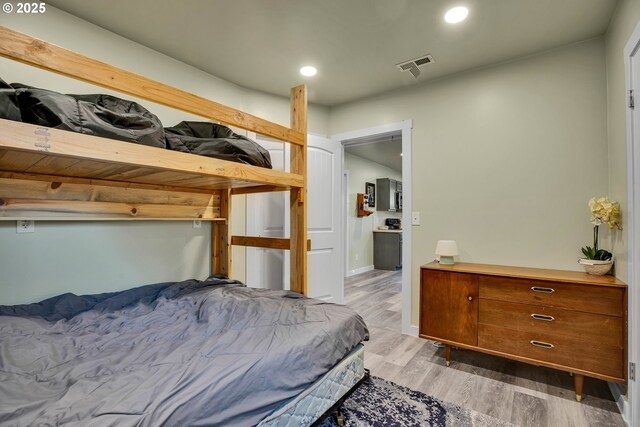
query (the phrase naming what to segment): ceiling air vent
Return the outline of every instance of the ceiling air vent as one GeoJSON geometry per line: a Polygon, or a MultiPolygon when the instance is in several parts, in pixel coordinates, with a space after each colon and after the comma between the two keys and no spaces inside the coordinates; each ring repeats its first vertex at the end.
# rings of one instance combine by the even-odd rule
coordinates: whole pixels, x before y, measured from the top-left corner
{"type": "Polygon", "coordinates": [[[407,61],[405,61],[396,65],[402,72],[409,71],[416,79],[420,74],[419,66],[420,67],[434,62],[433,56],[429,54],[407,61]]]}

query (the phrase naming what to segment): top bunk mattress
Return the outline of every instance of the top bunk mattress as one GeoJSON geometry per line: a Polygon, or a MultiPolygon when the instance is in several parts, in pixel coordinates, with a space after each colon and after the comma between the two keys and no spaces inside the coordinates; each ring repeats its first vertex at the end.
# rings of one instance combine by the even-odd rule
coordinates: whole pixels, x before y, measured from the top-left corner
{"type": "Polygon", "coordinates": [[[66,425],[171,426],[204,425],[247,426],[256,424],[311,385],[348,354],[359,342],[368,338],[368,332],[362,318],[346,307],[304,297],[294,292],[247,288],[239,282],[211,278],[205,281],[190,281],[152,285],[121,292],[79,297],[68,293],[37,304],[0,307],[0,425],[66,425]]]}
{"type": "Polygon", "coordinates": [[[8,84],[0,78],[0,118],[105,138],[101,143],[108,144],[109,138],[148,146],[204,156],[266,168],[272,168],[270,155],[268,151],[251,139],[236,133],[226,126],[217,123],[184,121],[172,127],[164,128],[159,118],[154,114],[136,102],[104,94],[93,94],[77,95],[60,93],[17,83],[8,84]]]}

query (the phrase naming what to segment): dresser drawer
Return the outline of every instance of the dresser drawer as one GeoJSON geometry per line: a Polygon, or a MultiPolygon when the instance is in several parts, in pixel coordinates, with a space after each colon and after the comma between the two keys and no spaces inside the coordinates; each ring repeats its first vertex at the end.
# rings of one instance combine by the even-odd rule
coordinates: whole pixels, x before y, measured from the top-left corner
{"type": "Polygon", "coordinates": [[[543,333],[548,337],[587,340],[595,343],[622,349],[625,341],[622,318],[618,317],[596,314],[517,303],[481,299],[479,305],[479,324],[501,327],[507,325],[511,329],[526,332],[543,333]]]}
{"type": "Polygon", "coordinates": [[[479,298],[544,306],[622,317],[624,313],[624,289],[612,287],[589,285],[583,285],[554,282],[480,275],[479,280],[479,298]]]}
{"type": "Polygon", "coordinates": [[[608,345],[587,339],[574,339],[541,332],[533,332],[483,324],[478,324],[478,345],[483,348],[535,360],[559,365],[570,369],[572,368],[624,379],[622,347],[608,345]]]}

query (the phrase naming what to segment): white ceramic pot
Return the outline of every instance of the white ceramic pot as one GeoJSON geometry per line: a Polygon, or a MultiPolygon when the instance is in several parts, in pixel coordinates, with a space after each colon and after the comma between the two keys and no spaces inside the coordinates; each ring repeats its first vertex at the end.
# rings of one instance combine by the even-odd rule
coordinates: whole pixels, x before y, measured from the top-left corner
{"type": "Polygon", "coordinates": [[[602,260],[592,260],[584,258],[580,258],[578,261],[584,268],[588,274],[597,275],[606,275],[611,269],[613,265],[613,259],[604,261],[602,260]]]}

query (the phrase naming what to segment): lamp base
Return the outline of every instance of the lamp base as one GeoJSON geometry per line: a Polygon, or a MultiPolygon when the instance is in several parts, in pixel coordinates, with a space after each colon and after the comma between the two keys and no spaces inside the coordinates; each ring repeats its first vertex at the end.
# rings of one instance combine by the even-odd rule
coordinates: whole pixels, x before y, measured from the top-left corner
{"type": "Polygon", "coordinates": [[[454,257],[452,256],[440,256],[440,258],[439,263],[442,265],[453,265],[455,264],[454,257]]]}

